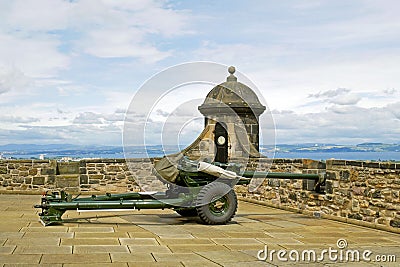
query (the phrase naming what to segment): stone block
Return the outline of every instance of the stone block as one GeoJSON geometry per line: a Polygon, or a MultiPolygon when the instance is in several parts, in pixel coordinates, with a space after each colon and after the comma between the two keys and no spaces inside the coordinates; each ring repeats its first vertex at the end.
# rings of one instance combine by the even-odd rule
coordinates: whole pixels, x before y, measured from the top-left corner
{"type": "Polygon", "coordinates": [[[332,194],[333,192],[333,186],[332,181],[327,180],[326,183],[326,193],[328,194],[332,194]]]}
{"type": "Polygon", "coordinates": [[[26,166],[23,165],[17,168],[19,169],[17,170],[22,171],[27,171],[30,169],[26,166]]]}
{"type": "Polygon", "coordinates": [[[400,228],[400,220],[396,219],[392,219],[390,222],[390,226],[397,228],[400,228]]]}
{"type": "Polygon", "coordinates": [[[55,175],[49,175],[47,178],[47,183],[50,184],[54,184],[55,182],[55,175]]]}
{"type": "Polygon", "coordinates": [[[338,177],[337,172],[331,171],[327,171],[326,174],[326,179],[329,180],[338,180],[338,177]]]}
{"type": "Polygon", "coordinates": [[[41,174],[44,175],[55,175],[56,173],[56,169],[54,168],[45,168],[41,169],[41,174]]]}
{"type": "Polygon", "coordinates": [[[89,179],[88,175],[82,174],[80,176],[80,184],[87,184],[89,183],[89,179]]]}
{"type": "Polygon", "coordinates": [[[302,188],[303,190],[307,190],[309,191],[314,190],[315,182],[314,180],[302,180],[302,188]]]}
{"type": "Polygon", "coordinates": [[[396,164],[394,163],[387,162],[384,162],[380,163],[380,168],[383,169],[396,169],[396,164]]]}
{"type": "Polygon", "coordinates": [[[59,162],[57,165],[57,174],[63,175],[66,174],[79,174],[80,172],[79,170],[80,166],[79,162],[59,162]]]}
{"type": "Polygon", "coordinates": [[[352,214],[348,214],[348,218],[352,219],[361,220],[363,219],[362,215],[361,215],[358,213],[350,213],[352,214]]]}
{"type": "Polygon", "coordinates": [[[55,186],[59,188],[72,187],[76,187],[80,185],[79,175],[57,175],[55,178],[55,186]]]}
{"type": "Polygon", "coordinates": [[[352,190],[353,190],[353,194],[356,195],[363,195],[364,193],[364,189],[361,187],[353,187],[352,190]]]}
{"type": "Polygon", "coordinates": [[[43,176],[35,176],[37,177],[33,177],[32,182],[33,185],[44,185],[45,179],[45,177],[43,176]]]}
{"type": "Polygon", "coordinates": [[[7,174],[8,170],[7,172],[7,167],[0,167],[0,174],[7,174]]]}
{"type": "Polygon", "coordinates": [[[364,162],[363,166],[369,168],[379,168],[379,163],[377,162],[364,162]]]}
{"type": "Polygon", "coordinates": [[[326,168],[326,164],[324,162],[308,159],[304,159],[302,160],[303,168],[306,169],[324,169],[326,168]]]}
{"type": "Polygon", "coordinates": [[[350,171],[348,170],[343,170],[342,172],[341,170],[339,176],[341,181],[349,181],[350,177],[350,171]]]}
{"type": "Polygon", "coordinates": [[[38,169],[37,168],[33,168],[29,170],[29,175],[33,176],[37,175],[38,171],[38,169]]]}
{"type": "Polygon", "coordinates": [[[121,171],[121,167],[117,165],[110,165],[112,166],[107,166],[107,168],[106,168],[108,172],[117,172],[121,171]]]}
{"type": "Polygon", "coordinates": [[[371,197],[374,198],[381,198],[382,196],[381,191],[377,190],[373,192],[372,193],[371,197]]]}
{"type": "Polygon", "coordinates": [[[347,161],[345,162],[346,166],[352,166],[361,167],[363,166],[363,162],[361,161],[347,161]]]}
{"type": "Polygon", "coordinates": [[[89,177],[90,180],[95,179],[99,180],[104,178],[104,175],[100,174],[90,174],[89,177]]]}
{"type": "Polygon", "coordinates": [[[89,182],[89,184],[99,184],[100,182],[100,180],[96,179],[90,179],[89,182]]]}
{"type": "Polygon", "coordinates": [[[29,174],[29,172],[27,171],[20,171],[19,174],[19,176],[23,177],[27,177],[29,174]]]}
{"type": "Polygon", "coordinates": [[[346,161],[344,160],[339,160],[333,159],[335,160],[331,160],[331,163],[332,167],[335,166],[344,166],[346,165],[346,161]]]}
{"type": "Polygon", "coordinates": [[[15,164],[8,164],[8,169],[11,169],[9,170],[14,169],[16,168],[15,164]]]}

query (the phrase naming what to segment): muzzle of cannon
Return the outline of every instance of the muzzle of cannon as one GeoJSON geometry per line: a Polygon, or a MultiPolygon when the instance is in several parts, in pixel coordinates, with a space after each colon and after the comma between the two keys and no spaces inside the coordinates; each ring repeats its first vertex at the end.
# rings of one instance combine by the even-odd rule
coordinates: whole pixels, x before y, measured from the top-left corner
{"type": "Polygon", "coordinates": [[[315,191],[320,192],[325,180],[324,175],[310,174],[266,172],[248,171],[240,172],[240,167],[235,164],[196,162],[183,158],[178,168],[179,172],[174,182],[187,190],[176,193],[173,189],[165,192],[141,192],[118,194],[107,194],[102,196],[80,197],[73,197],[64,191],[47,193],[42,197],[41,204],[34,206],[43,210],[39,214],[40,220],[45,226],[62,222],[62,215],[68,210],[86,211],[90,210],[95,211],[137,210],[144,209],[172,209],[182,216],[198,216],[204,224],[225,224],[233,218],[237,209],[237,198],[233,189],[233,185],[248,185],[253,178],[263,178],[300,180],[315,180],[315,191]]]}

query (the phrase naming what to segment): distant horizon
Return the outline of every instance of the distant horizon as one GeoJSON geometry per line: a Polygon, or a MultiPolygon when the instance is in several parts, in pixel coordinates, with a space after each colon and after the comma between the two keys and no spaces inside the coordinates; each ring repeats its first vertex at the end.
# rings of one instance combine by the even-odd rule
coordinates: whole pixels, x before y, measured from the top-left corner
{"type": "MultiPolygon", "coordinates": [[[[89,147],[124,147],[124,144],[118,145],[93,144],[84,144],[62,143],[50,143],[46,144],[30,143],[7,143],[5,144],[0,144],[0,148],[7,146],[66,146],[89,147]]],[[[319,142],[298,142],[294,143],[278,143],[274,146],[285,145],[293,145],[291,146],[300,145],[329,145],[346,146],[369,145],[400,145],[400,142],[396,143],[376,142],[372,142],[350,143],[341,143],[319,142]]],[[[130,145],[135,147],[158,146],[188,146],[192,143],[188,143],[186,144],[159,144],[137,145],[130,145]]],[[[268,147],[273,145],[264,145],[260,144],[260,147],[268,147]]]]}

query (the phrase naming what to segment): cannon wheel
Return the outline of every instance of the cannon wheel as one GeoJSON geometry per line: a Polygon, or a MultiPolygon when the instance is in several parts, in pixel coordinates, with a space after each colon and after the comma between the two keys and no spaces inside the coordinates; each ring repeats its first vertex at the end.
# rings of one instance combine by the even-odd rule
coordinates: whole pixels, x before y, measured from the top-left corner
{"type": "Polygon", "coordinates": [[[203,222],[210,225],[225,224],[231,220],[235,214],[237,209],[237,198],[235,193],[230,186],[223,183],[217,182],[213,182],[203,187],[200,191],[197,197],[196,206],[197,211],[198,215],[203,222]]]}
{"type": "Polygon", "coordinates": [[[198,216],[198,214],[196,208],[181,208],[183,209],[179,209],[175,210],[177,213],[183,217],[191,217],[198,216]]]}

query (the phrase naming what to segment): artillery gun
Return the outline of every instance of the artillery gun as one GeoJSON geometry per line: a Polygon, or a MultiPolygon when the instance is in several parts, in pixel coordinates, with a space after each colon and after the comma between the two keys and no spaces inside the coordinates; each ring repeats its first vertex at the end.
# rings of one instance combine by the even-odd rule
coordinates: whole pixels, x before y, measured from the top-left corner
{"type": "Polygon", "coordinates": [[[248,185],[252,178],[261,178],[315,180],[314,190],[320,193],[325,181],[324,174],[309,174],[272,172],[240,171],[240,165],[233,163],[211,163],[191,161],[186,158],[182,158],[177,166],[178,172],[174,183],[184,190],[176,190],[174,186],[164,192],[134,192],[119,194],[107,194],[100,196],[93,195],[89,197],[74,197],[64,191],[47,192],[42,198],[40,204],[33,207],[42,209],[39,214],[41,223],[46,226],[62,222],[62,215],[68,210],[86,211],[91,210],[103,211],[153,209],[172,209],[182,216],[198,216],[203,223],[211,225],[216,224],[225,224],[233,218],[236,212],[238,203],[236,194],[233,189],[233,185],[248,185]]]}

